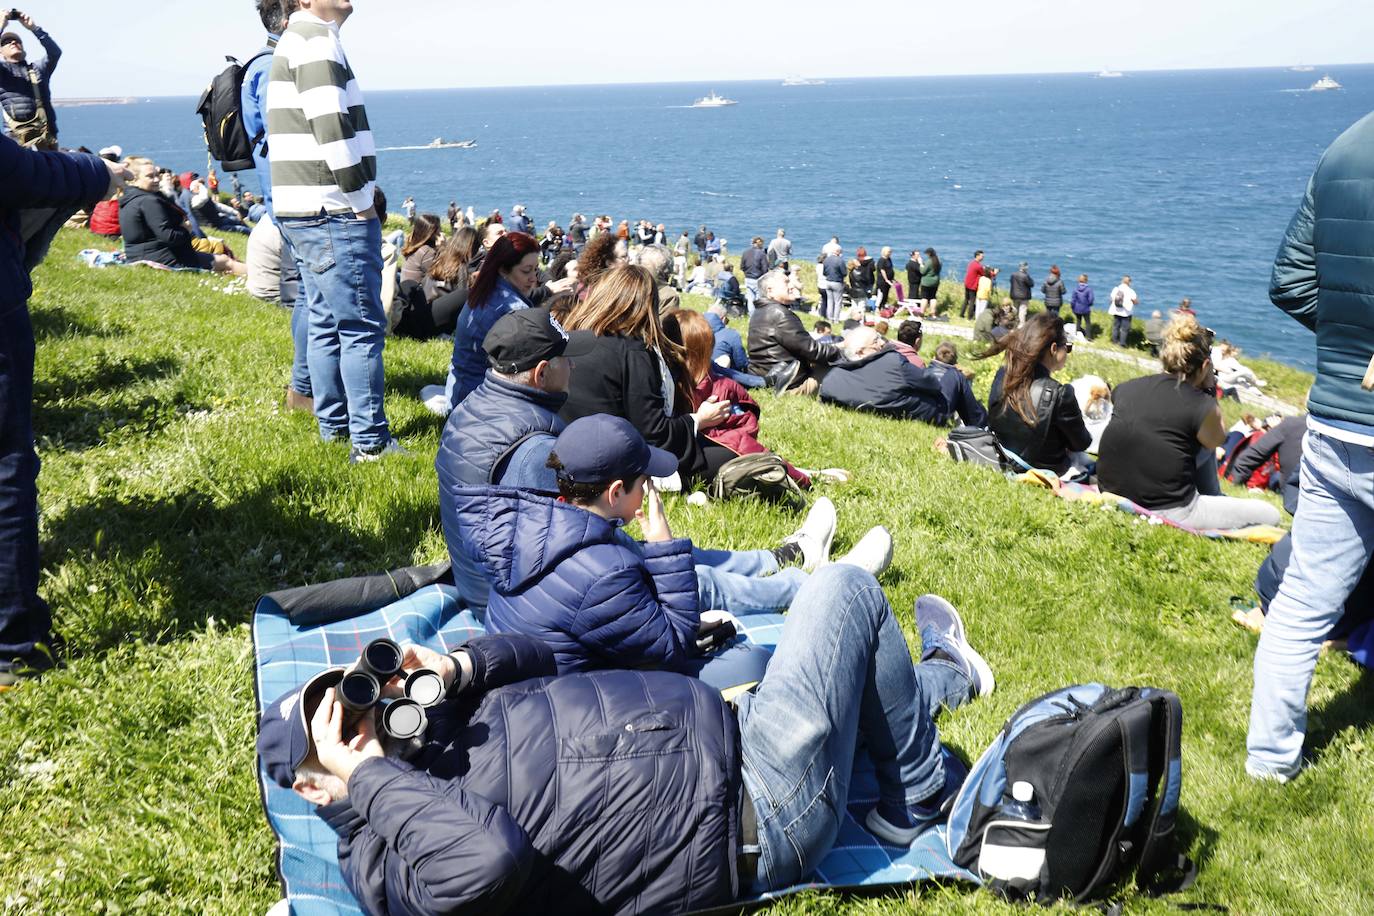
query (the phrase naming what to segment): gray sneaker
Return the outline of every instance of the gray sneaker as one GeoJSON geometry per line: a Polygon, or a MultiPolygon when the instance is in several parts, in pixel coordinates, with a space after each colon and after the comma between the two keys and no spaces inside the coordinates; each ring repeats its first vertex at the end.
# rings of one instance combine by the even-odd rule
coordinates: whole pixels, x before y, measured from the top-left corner
{"type": "Polygon", "coordinates": [[[964,670],[972,685],[974,697],[985,696],[994,691],[995,679],[990,664],[968,643],[962,618],[952,604],[940,596],[928,594],[918,598],[915,603],[915,621],[922,639],[923,657],[933,650],[940,649],[964,670]]]}
{"type": "Polygon", "coordinates": [[[350,464],[357,464],[378,461],[390,455],[406,456],[411,454],[394,439],[391,439],[384,445],[371,450],[364,450],[356,446],[352,447],[348,460],[350,464]]]}

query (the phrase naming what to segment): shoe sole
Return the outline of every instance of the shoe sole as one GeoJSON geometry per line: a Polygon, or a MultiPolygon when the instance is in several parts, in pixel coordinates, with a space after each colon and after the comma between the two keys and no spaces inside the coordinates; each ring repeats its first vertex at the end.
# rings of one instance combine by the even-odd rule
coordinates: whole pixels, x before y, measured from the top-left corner
{"type": "MultiPolygon", "coordinates": [[[[817,507],[821,506],[823,501],[830,506],[829,517],[830,523],[825,537],[821,542],[821,558],[815,565],[807,565],[804,557],[802,568],[804,572],[812,573],[831,562],[829,558],[837,523],[837,512],[832,501],[827,497],[820,497],[808,513],[808,522],[811,512],[815,512],[817,507]]],[[[806,522],[804,522],[802,528],[806,528],[806,522]]]]}
{"type": "Polygon", "coordinates": [[[952,634],[956,647],[963,656],[976,676],[979,686],[978,697],[986,696],[992,693],[995,687],[995,677],[989,664],[968,642],[962,617],[952,604],[938,595],[924,595],[916,600],[916,615],[919,627],[919,608],[922,601],[939,604],[948,609],[949,615],[956,622],[952,634]]]}
{"type": "Polygon", "coordinates": [[[922,825],[910,828],[898,828],[890,824],[878,815],[876,807],[869,812],[865,820],[864,825],[868,832],[884,843],[896,847],[910,847],[917,838],[938,824],[939,820],[931,821],[922,825]]]}

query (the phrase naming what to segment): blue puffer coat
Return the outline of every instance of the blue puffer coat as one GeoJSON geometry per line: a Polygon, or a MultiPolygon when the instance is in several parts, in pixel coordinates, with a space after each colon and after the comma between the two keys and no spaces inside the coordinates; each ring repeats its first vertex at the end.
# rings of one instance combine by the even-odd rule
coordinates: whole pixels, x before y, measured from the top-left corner
{"type": "Polygon", "coordinates": [[[696,574],[688,538],[643,545],[643,556],[620,542],[616,526],[606,519],[553,498],[507,487],[459,488],[452,493],[462,535],[461,548],[486,571],[491,585],[485,624],[490,633],[523,633],[541,639],[553,649],[560,673],[601,668],[686,670],[694,651],[700,615],[696,574]]]}
{"type": "Polygon", "coordinates": [[[1317,334],[1317,377],[1308,399],[1309,413],[1318,418],[1374,427],[1374,394],[1363,391],[1360,384],[1374,352],[1374,262],[1374,116],[1367,115],[1335,140],[1322,157],[1276,256],[1269,292],[1274,304],[1317,334]]]}
{"type": "Polygon", "coordinates": [[[737,896],[741,793],[738,725],[716,690],[698,681],[666,672],[606,671],[514,682],[473,699],[462,697],[431,710],[430,745],[413,766],[383,757],[362,763],[349,780],[349,799],[318,810],[339,835],[339,860],[346,881],[367,914],[676,913],[725,903],[737,896]]]}
{"type": "Polygon", "coordinates": [[[492,293],[481,306],[469,302],[460,314],[455,331],[451,370],[455,383],[451,394],[450,405],[455,407],[482,382],[488,365],[487,355],[483,348],[485,337],[495,323],[509,312],[531,307],[531,303],[525,298],[503,277],[499,277],[492,293]]]}
{"type": "Polygon", "coordinates": [[[821,400],[858,410],[868,411],[895,417],[915,419],[938,425],[945,425],[953,412],[935,375],[912,364],[896,350],[886,349],[857,361],[837,363],[825,374],[819,392],[821,400]]]}
{"type": "Polygon", "coordinates": [[[103,196],[110,184],[110,175],[105,162],[91,155],[35,151],[22,148],[7,136],[0,135],[0,315],[9,312],[8,306],[21,305],[27,301],[32,291],[28,270],[25,265],[25,244],[19,233],[19,211],[28,208],[89,208],[103,196]]]}

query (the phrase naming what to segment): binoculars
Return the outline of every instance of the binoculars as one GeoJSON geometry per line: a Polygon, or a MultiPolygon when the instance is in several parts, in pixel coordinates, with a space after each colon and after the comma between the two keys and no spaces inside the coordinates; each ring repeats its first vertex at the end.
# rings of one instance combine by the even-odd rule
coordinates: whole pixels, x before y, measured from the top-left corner
{"type": "Polygon", "coordinates": [[[404,740],[421,737],[428,725],[426,709],[440,703],[446,691],[441,675],[429,669],[417,669],[404,678],[404,698],[382,700],[382,687],[402,671],[403,651],[397,643],[387,638],[377,638],[364,647],[356,667],[344,676],[339,686],[338,697],[345,709],[355,714],[361,714],[376,707],[380,707],[379,726],[382,733],[395,739],[404,740]]]}

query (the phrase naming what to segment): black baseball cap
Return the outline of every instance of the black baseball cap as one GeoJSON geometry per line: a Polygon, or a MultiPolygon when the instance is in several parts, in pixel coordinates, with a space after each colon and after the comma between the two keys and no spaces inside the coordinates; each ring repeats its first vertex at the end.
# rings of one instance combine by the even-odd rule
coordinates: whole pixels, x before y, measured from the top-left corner
{"type": "Polygon", "coordinates": [[[540,362],[562,356],[575,357],[587,355],[595,347],[595,336],[589,333],[569,335],[546,308],[532,308],[513,311],[500,318],[492,327],[482,342],[491,368],[506,375],[530,370],[540,362]]]}
{"type": "Polygon", "coordinates": [[[645,474],[654,477],[668,477],[678,469],[678,459],[671,453],[648,444],[634,426],[623,418],[606,414],[594,414],[571,422],[556,439],[553,450],[562,466],[558,473],[559,478],[575,483],[600,484],[618,480],[629,482],[645,474]]]}
{"type": "Polygon", "coordinates": [[[288,693],[266,709],[261,718],[257,745],[259,757],[269,777],[281,787],[290,788],[294,782],[296,771],[316,748],[310,732],[310,721],[326,689],[338,686],[345,674],[345,668],[337,667],[328,669],[314,676],[299,690],[288,693]]]}

